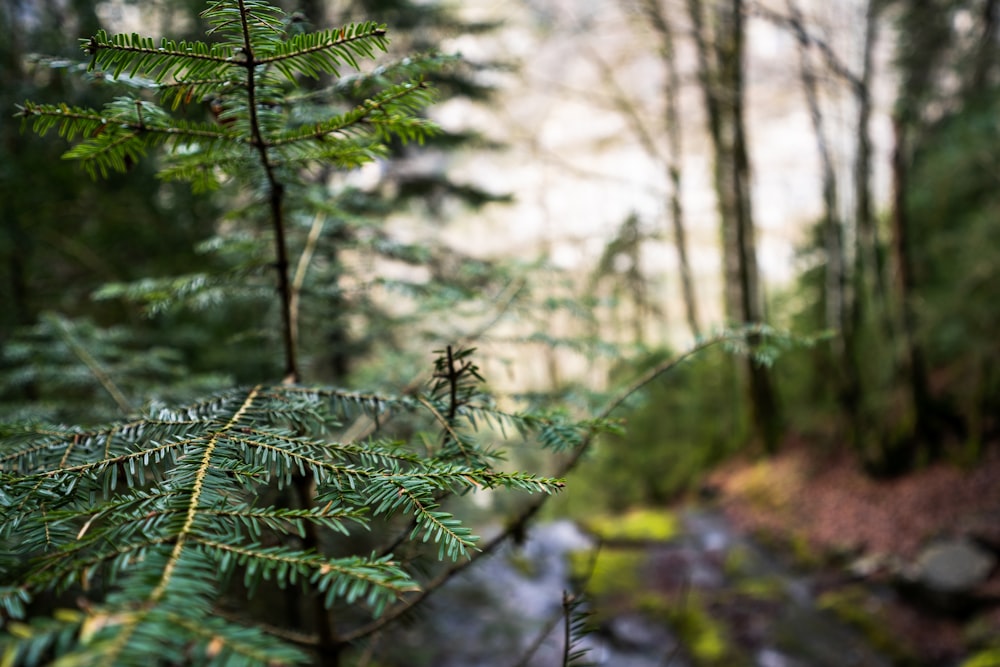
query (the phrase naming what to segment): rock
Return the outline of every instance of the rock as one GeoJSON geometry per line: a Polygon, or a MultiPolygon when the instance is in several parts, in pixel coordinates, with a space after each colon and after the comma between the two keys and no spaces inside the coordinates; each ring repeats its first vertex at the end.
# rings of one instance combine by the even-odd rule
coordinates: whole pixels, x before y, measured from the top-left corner
{"type": "Polygon", "coordinates": [[[935,542],[925,547],[913,563],[903,569],[901,585],[902,591],[910,593],[936,611],[957,615],[964,615],[974,610],[982,601],[977,591],[989,578],[998,563],[997,556],[965,537],[935,542]]]}
{"type": "Polygon", "coordinates": [[[997,557],[966,538],[932,543],[922,551],[907,573],[910,579],[933,591],[941,593],[957,593],[970,592],[986,581],[997,564],[997,557]]]}
{"type": "Polygon", "coordinates": [[[794,658],[788,656],[772,648],[765,648],[757,652],[755,659],[755,663],[756,667],[807,667],[804,663],[794,658]]]}
{"type": "Polygon", "coordinates": [[[603,631],[618,646],[634,650],[655,649],[659,647],[668,646],[672,647],[676,645],[676,640],[663,623],[656,623],[647,617],[637,613],[627,613],[616,616],[603,626],[603,631]]]}

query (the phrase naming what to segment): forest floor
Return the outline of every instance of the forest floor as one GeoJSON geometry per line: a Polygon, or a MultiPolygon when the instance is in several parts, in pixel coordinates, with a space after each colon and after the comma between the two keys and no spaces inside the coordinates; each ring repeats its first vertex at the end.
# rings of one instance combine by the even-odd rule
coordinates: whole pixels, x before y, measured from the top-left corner
{"type": "MultiPolygon", "coordinates": [[[[791,444],[780,454],[770,459],[732,462],[711,475],[710,486],[718,491],[720,507],[737,527],[772,541],[818,569],[831,565],[830,587],[856,585],[857,577],[844,574],[866,563],[863,579],[872,584],[887,580],[894,568],[911,561],[931,539],[967,535],[984,536],[1000,546],[1000,452],[994,447],[987,459],[968,469],[940,463],[898,478],[879,480],[866,476],[848,456],[821,457],[804,445],[791,444]]],[[[981,634],[1000,636],[1000,606],[978,619],[971,629],[969,621],[932,614],[899,599],[878,599],[878,616],[898,640],[905,643],[924,664],[941,664],[967,652],[981,634]]],[[[1000,596],[1000,572],[987,583],[990,594],[1000,596]]]]}

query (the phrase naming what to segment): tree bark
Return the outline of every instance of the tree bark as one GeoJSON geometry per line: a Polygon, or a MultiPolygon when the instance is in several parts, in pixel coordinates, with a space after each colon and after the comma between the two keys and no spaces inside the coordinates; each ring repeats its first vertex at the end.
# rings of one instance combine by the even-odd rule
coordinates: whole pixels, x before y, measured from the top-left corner
{"type": "Polygon", "coordinates": [[[697,337],[701,335],[697,303],[689,260],[685,218],[682,197],[682,172],[681,168],[682,146],[681,122],[678,107],[678,94],[680,83],[674,44],[674,32],[667,15],[657,0],[644,0],[643,7],[648,20],[660,39],[660,55],[667,72],[663,89],[665,106],[665,126],[667,137],[666,169],[670,186],[669,217],[677,255],[686,320],[693,335],[697,337]]]}
{"type": "Polygon", "coordinates": [[[848,396],[847,410],[853,421],[853,438],[856,449],[862,452],[872,433],[871,416],[866,409],[871,389],[879,390],[879,386],[869,381],[861,371],[865,362],[857,342],[863,327],[872,326],[869,330],[876,344],[886,349],[892,346],[895,336],[889,291],[887,284],[885,253],[875,218],[872,190],[872,145],[870,131],[872,108],[873,53],[878,33],[878,10],[876,0],[869,0],[865,10],[864,36],[862,42],[862,63],[859,77],[852,81],[857,109],[857,120],[854,170],[855,222],[854,252],[852,275],[852,297],[849,305],[851,335],[846,338],[847,347],[845,351],[858,371],[855,392],[848,396]]]}
{"type": "MultiPolygon", "coordinates": [[[[714,6],[713,36],[706,30],[702,0],[688,0],[687,5],[692,22],[697,54],[699,79],[704,97],[709,132],[713,144],[715,185],[722,228],[725,302],[726,317],[736,325],[758,324],[766,321],[758,270],[750,187],[750,170],[743,113],[744,9],[742,0],[726,0],[714,6]]],[[[755,434],[768,453],[776,450],[781,427],[777,396],[769,369],[748,356],[747,361],[748,390],[755,434]]],[[[749,336],[751,348],[760,342],[753,336],[749,336]]]]}
{"type": "Polygon", "coordinates": [[[917,317],[914,305],[916,282],[910,242],[910,227],[906,204],[908,165],[910,151],[908,143],[909,133],[905,119],[896,114],[892,117],[896,144],[892,159],[893,191],[892,223],[893,233],[892,247],[897,277],[897,293],[900,306],[901,332],[900,338],[903,346],[902,377],[909,390],[916,441],[929,445],[928,458],[933,459],[937,456],[936,438],[933,432],[933,412],[925,358],[917,333],[917,317]]]}
{"type": "Polygon", "coordinates": [[[846,254],[844,244],[844,227],[838,211],[838,186],[832,153],[822,111],[818,81],[810,53],[811,41],[801,12],[795,0],[788,0],[789,22],[797,40],[800,63],[800,77],[816,141],[818,155],[820,159],[822,195],[824,208],[822,224],[823,245],[826,260],[824,288],[825,326],[839,334],[832,339],[832,362],[829,369],[835,380],[835,391],[838,401],[853,419],[857,414],[860,376],[855,355],[855,332],[849,312],[849,304],[852,300],[848,290],[846,254]]]}

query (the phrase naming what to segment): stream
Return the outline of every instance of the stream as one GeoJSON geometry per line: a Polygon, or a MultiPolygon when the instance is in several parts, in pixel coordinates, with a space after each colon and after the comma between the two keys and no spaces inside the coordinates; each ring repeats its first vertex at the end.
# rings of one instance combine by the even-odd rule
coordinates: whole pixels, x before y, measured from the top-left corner
{"type": "Polygon", "coordinates": [[[596,546],[595,540],[568,519],[534,525],[521,546],[509,545],[453,580],[433,597],[425,614],[383,646],[385,664],[448,667],[554,667],[562,665],[564,638],[563,592],[579,588],[579,563],[590,561],[591,571],[584,604],[590,604],[592,631],[579,638],[574,648],[588,651],[580,663],[618,667],[693,667],[710,664],[755,667],[889,667],[893,663],[870,647],[859,633],[817,606],[813,578],[786,566],[781,559],[737,531],[715,510],[689,507],[679,511],[678,532],[667,540],[596,546]]]}

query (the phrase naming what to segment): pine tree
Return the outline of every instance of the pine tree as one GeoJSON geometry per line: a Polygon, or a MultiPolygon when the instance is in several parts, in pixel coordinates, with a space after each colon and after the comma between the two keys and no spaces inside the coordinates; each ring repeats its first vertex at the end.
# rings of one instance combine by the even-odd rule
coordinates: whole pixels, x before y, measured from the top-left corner
{"type": "Polygon", "coordinates": [[[498,470],[496,444],[506,433],[532,437],[549,449],[580,449],[595,425],[499,411],[483,389],[470,349],[442,348],[429,383],[405,393],[361,392],[301,384],[297,267],[313,252],[306,241],[298,265],[292,267],[290,214],[310,201],[308,189],[299,187],[309,169],[349,170],[386,154],[388,142],[423,142],[436,128],[418,113],[434,98],[422,71],[435,65],[434,58],[417,58],[372,70],[361,63],[387,48],[387,27],[371,21],[307,33],[277,8],[259,0],[220,0],[204,11],[211,41],[174,41],[99,32],[83,42],[92,72],[130,84],[133,90],[101,108],[25,102],[17,114],[40,135],[54,129],[75,145],[66,153],[94,177],[127,171],[154,150],[161,156],[160,178],[190,182],[197,192],[234,188],[249,203],[231,216],[254,241],[265,236],[256,223],[266,222],[273,258],[264,263],[252,242],[250,260],[221,279],[194,275],[133,288],[169,299],[266,292],[264,268],[275,273],[281,377],[220,391],[177,408],[153,401],[138,409],[123,401],[128,418],[94,426],[50,424],[38,419],[0,425],[0,540],[4,544],[0,585],[4,664],[292,664],[339,664],[342,651],[412,607],[444,579],[435,563],[473,558],[477,540],[446,506],[449,499],[482,489],[507,488],[548,495],[561,487],[560,480],[498,470]],[[254,607],[253,593],[276,588],[290,590],[285,628],[254,607]],[[302,77],[332,76],[334,91],[366,92],[357,104],[302,93],[302,77]],[[373,425],[352,434],[343,427],[362,415],[373,425]],[[204,103],[217,114],[214,120],[194,118],[204,103]],[[365,550],[355,549],[359,533],[373,536],[365,550]]]}

